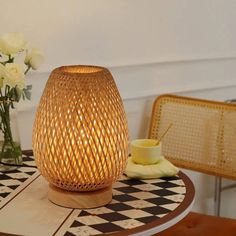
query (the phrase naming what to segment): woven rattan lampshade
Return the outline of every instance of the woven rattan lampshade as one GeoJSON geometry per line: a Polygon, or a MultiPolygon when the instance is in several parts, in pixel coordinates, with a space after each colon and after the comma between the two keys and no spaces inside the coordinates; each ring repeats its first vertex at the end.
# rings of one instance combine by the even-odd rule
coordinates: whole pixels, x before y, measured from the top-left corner
{"type": "Polygon", "coordinates": [[[106,68],[94,66],[63,66],[53,70],[48,80],[38,107],[34,124],[33,135],[33,149],[37,166],[43,176],[50,182],[49,199],[57,204],[70,207],[87,208],[103,205],[111,200],[111,185],[120,175],[125,165],[128,154],[128,130],[126,118],[122,101],[111,73],[106,68]],[[72,198],[73,203],[69,203],[69,198],[72,198]]]}

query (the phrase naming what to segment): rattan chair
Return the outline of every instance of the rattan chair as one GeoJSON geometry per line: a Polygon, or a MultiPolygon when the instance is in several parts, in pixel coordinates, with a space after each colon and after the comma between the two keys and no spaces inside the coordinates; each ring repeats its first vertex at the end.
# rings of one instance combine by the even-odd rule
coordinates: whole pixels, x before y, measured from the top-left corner
{"type": "MultiPolygon", "coordinates": [[[[236,105],[227,103],[170,95],[162,95],[157,98],[154,103],[153,108],[149,133],[149,138],[158,139],[172,122],[173,126],[162,141],[163,153],[167,159],[177,166],[220,177],[236,180],[236,105]]],[[[199,214],[189,215],[190,218],[199,218],[199,214]]],[[[235,232],[231,235],[236,235],[236,220],[235,223],[235,232]]],[[[173,226],[172,234],[176,233],[173,226]]],[[[205,222],[207,216],[202,216],[205,222]]],[[[213,222],[212,217],[207,217],[213,222]]],[[[187,229],[186,226],[180,229],[187,229]]],[[[211,235],[209,232],[205,235],[211,235]]],[[[233,223],[231,219],[230,224],[233,223]]]]}
{"type": "MultiPolygon", "coordinates": [[[[222,186],[222,177],[218,176],[216,176],[215,179],[215,198],[214,196],[215,202],[215,214],[216,216],[220,216],[221,199],[221,193],[226,190],[233,188],[235,188],[236,186],[235,182],[234,184],[233,184],[222,186]]],[[[224,101],[227,103],[236,104],[236,99],[231,99],[229,100],[224,101]]]]}

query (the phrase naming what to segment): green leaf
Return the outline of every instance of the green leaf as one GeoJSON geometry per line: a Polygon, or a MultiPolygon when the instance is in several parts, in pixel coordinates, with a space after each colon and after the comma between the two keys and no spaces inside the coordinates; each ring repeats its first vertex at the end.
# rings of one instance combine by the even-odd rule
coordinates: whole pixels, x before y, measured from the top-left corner
{"type": "Polygon", "coordinates": [[[19,102],[21,98],[22,92],[22,90],[16,86],[15,89],[15,97],[16,97],[15,101],[19,102]]]}
{"type": "Polygon", "coordinates": [[[13,88],[7,92],[7,88],[6,90],[7,86],[6,85],[5,89],[5,93],[7,98],[12,99],[14,100],[15,98],[15,88],[13,88]]]}
{"type": "Polygon", "coordinates": [[[28,90],[32,90],[32,85],[27,85],[26,88],[28,90]]]}
{"type": "Polygon", "coordinates": [[[15,88],[11,88],[13,89],[10,89],[8,93],[6,93],[7,97],[11,100],[14,100],[15,102],[16,98],[16,93],[15,88]]]}
{"type": "Polygon", "coordinates": [[[22,90],[16,86],[16,87],[9,89],[11,90],[7,93],[7,97],[11,100],[18,102],[20,101],[22,94],[22,90]]]}
{"type": "Polygon", "coordinates": [[[31,98],[31,93],[28,89],[27,91],[27,87],[26,89],[23,89],[23,93],[24,93],[26,99],[30,100],[31,98]]]}

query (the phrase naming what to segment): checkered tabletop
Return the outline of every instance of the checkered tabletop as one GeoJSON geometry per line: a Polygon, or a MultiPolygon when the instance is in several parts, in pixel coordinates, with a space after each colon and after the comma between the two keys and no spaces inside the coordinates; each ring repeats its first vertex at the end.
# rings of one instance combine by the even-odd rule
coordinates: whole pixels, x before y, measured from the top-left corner
{"type": "MultiPolygon", "coordinates": [[[[78,209],[63,209],[59,206],[53,205],[54,212],[62,212],[59,214],[53,213],[55,216],[54,224],[60,220],[61,222],[55,229],[53,235],[60,236],[62,235],[67,236],[75,235],[79,236],[112,234],[117,235],[129,235],[145,231],[164,224],[177,217],[187,209],[192,203],[194,196],[194,188],[191,181],[187,176],[180,172],[178,176],[166,178],[145,180],[139,180],[129,179],[124,176],[113,185],[113,199],[108,205],[98,208],[82,210],[78,209]]],[[[40,184],[40,175],[35,165],[34,159],[31,152],[24,152],[23,161],[24,165],[16,170],[0,173],[0,209],[7,209],[12,203],[12,199],[16,199],[22,192],[27,202],[27,190],[24,194],[24,191],[36,182],[40,184]]],[[[53,209],[46,196],[40,198],[38,205],[42,204],[46,207],[53,209]]],[[[48,188],[42,177],[43,184],[43,189],[48,188]]],[[[40,213],[37,212],[36,218],[42,219],[40,213]]],[[[48,234],[45,230],[42,235],[48,234]]],[[[17,206],[18,199],[14,203],[17,206]]],[[[37,220],[35,224],[37,228],[37,220]]]]}
{"type": "Polygon", "coordinates": [[[113,185],[113,199],[111,203],[103,207],[97,208],[95,209],[83,210],[76,216],[74,221],[64,235],[66,236],[77,235],[96,235],[100,234],[113,233],[142,226],[157,220],[165,216],[178,207],[185,197],[186,190],[184,182],[177,176],[176,177],[147,180],[131,180],[124,177],[113,185]]]}
{"type": "Polygon", "coordinates": [[[38,171],[35,164],[34,159],[31,152],[24,152],[23,155],[23,160],[24,166],[19,168],[16,170],[4,172],[0,172],[0,205],[1,207],[1,203],[5,198],[10,197],[11,194],[18,188],[27,180],[34,174],[38,172],[38,171]]]}

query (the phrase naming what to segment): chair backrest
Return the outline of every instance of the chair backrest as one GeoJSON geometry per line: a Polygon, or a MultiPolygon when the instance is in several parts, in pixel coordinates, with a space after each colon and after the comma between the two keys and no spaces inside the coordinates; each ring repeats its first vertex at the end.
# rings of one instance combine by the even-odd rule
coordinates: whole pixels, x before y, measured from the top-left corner
{"type": "Polygon", "coordinates": [[[212,101],[172,95],[162,95],[154,101],[152,115],[149,133],[149,138],[158,139],[165,131],[172,122],[172,126],[162,141],[163,153],[164,156],[177,166],[202,172],[209,174],[220,176],[232,179],[236,179],[236,105],[222,102],[218,102],[212,101]]]}

